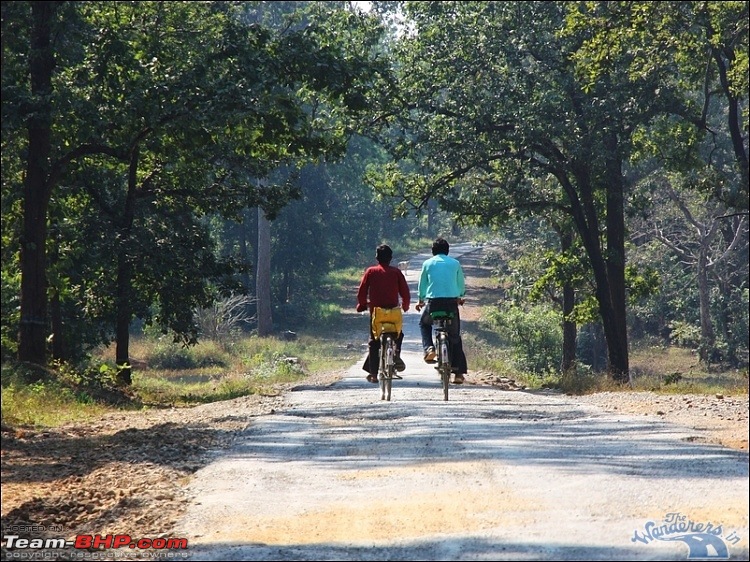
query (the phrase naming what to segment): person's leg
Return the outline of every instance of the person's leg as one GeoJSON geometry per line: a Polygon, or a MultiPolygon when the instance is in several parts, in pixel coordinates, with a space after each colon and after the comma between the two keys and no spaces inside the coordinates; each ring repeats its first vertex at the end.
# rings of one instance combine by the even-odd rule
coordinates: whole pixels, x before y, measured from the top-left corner
{"type": "Polygon", "coordinates": [[[396,351],[395,364],[396,370],[400,372],[405,370],[406,366],[401,357],[401,352],[402,344],[404,337],[404,333],[400,332],[399,336],[396,342],[396,351]]]}
{"type": "Polygon", "coordinates": [[[423,350],[425,354],[425,360],[430,361],[434,360],[435,354],[432,327],[433,322],[429,311],[430,309],[428,301],[423,308],[422,311],[419,323],[421,335],[423,350]]]}
{"type": "Polygon", "coordinates": [[[368,354],[362,368],[368,372],[367,380],[371,382],[377,382],[377,378],[379,367],[379,358],[380,342],[374,335],[372,331],[372,316],[370,316],[369,342],[368,343],[368,354]]]}
{"type": "Polygon", "coordinates": [[[377,375],[379,368],[380,341],[374,338],[369,341],[368,349],[369,347],[369,352],[368,356],[369,360],[369,368],[368,370],[370,374],[377,375]]]}
{"type": "Polygon", "coordinates": [[[453,310],[454,316],[448,328],[448,334],[451,347],[450,353],[451,355],[452,372],[460,377],[463,382],[463,375],[468,372],[467,361],[463,350],[461,334],[461,328],[459,308],[457,304],[453,310]]]}

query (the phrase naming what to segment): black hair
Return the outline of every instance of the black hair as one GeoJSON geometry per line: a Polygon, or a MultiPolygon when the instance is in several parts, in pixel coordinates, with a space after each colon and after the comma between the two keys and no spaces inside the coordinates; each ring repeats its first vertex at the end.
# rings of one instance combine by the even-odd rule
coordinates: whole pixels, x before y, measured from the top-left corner
{"type": "Polygon", "coordinates": [[[392,257],[392,250],[387,244],[382,244],[377,247],[376,252],[376,258],[379,263],[386,265],[390,264],[392,257]]]}
{"type": "Polygon", "coordinates": [[[440,254],[449,255],[449,244],[445,239],[441,238],[437,238],[434,242],[432,248],[432,254],[435,255],[440,254]]]}

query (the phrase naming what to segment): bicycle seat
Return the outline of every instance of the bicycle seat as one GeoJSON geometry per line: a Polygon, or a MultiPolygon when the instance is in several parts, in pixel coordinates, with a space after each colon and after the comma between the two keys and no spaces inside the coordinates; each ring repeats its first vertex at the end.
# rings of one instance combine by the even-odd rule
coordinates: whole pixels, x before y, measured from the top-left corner
{"type": "Polygon", "coordinates": [[[435,320],[442,319],[450,319],[454,318],[454,314],[455,313],[447,311],[438,310],[430,312],[430,316],[435,320]]]}

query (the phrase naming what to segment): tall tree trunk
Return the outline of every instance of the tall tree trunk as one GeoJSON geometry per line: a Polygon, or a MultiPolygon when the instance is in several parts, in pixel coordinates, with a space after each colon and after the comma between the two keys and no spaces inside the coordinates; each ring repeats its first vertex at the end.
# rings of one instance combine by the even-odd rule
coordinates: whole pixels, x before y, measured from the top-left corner
{"type": "MultiPolygon", "coordinates": [[[[561,372],[564,373],[575,369],[576,359],[577,335],[577,324],[569,319],[575,305],[575,291],[571,283],[565,282],[563,288],[563,340],[561,372]]],[[[562,254],[568,252],[572,246],[572,233],[568,231],[560,234],[562,254]]]]}
{"type": "Polygon", "coordinates": [[[576,178],[581,194],[580,198],[569,178],[563,173],[556,174],[569,198],[571,211],[578,232],[590,261],[595,281],[595,292],[607,345],[610,375],[616,382],[629,382],[627,342],[622,340],[626,337],[619,328],[619,322],[612,300],[613,293],[610,289],[607,263],[602,255],[597,214],[588,172],[584,166],[577,170],[576,178]]]}
{"type": "Polygon", "coordinates": [[[251,290],[250,281],[250,253],[248,247],[249,232],[247,212],[243,212],[243,217],[239,224],[239,244],[240,258],[243,268],[241,274],[241,280],[243,288],[249,294],[251,290]]]}
{"type": "Polygon", "coordinates": [[[428,237],[432,238],[436,238],[436,227],[435,225],[437,209],[437,205],[435,201],[431,199],[427,204],[427,233],[428,237]]]}
{"type": "Polygon", "coordinates": [[[63,318],[60,299],[58,290],[54,289],[51,294],[50,301],[50,311],[52,330],[52,356],[54,360],[62,361],[66,361],[70,358],[68,354],[64,333],[63,318]]]}
{"type": "Polygon", "coordinates": [[[117,257],[116,318],[116,352],[117,380],[118,384],[127,385],[132,384],[132,369],[129,358],[129,346],[130,326],[133,315],[133,291],[132,286],[133,266],[130,254],[131,236],[135,215],[138,186],[137,172],[139,163],[139,147],[135,146],[130,156],[128,179],[128,189],[121,218],[118,225],[120,244],[117,257]]]}
{"type": "Polygon", "coordinates": [[[701,334],[701,341],[699,351],[700,360],[707,365],[710,365],[716,342],[715,333],[710,312],[710,286],[708,276],[708,244],[710,240],[703,242],[700,252],[697,267],[697,277],[699,293],[699,303],[701,334]]]}
{"type": "Polygon", "coordinates": [[[606,138],[606,175],[607,179],[606,190],[607,211],[606,224],[607,255],[606,260],[610,299],[612,306],[615,337],[610,350],[610,368],[613,378],[621,382],[629,382],[629,361],[627,327],[625,272],[625,262],[624,181],[616,134],[612,131],[606,138]]]}
{"type": "MultiPolygon", "coordinates": [[[[251,278],[250,273],[252,261],[251,262],[249,249],[250,229],[248,224],[250,221],[250,216],[249,209],[244,209],[242,217],[239,226],[239,231],[240,257],[243,268],[241,275],[241,280],[243,289],[247,295],[252,294],[251,278]]],[[[248,318],[253,316],[254,312],[254,304],[252,299],[248,299],[245,305],[245,310],[248,318]]]]}
{"type": "Polygon", "coordinates": [[[51,132],[52,110],[51,104],[52,78],[55,62],[51,41],[53,21],[59,2],[31,2],[32,24],[29,66],[32,100],[28,121],[28,153],[26,174],[23,191],[23,223],[20,253],[21,282],[18,360],[42,365],[46,363],[47,308],[46,250],[46,221],[52,186],[49,182],[49,160],[51,153],[51,132]]]}
{"type": "MultiPolygon", "coordinates": [[[[742,110],[740,100],[733,92],[728,75],[729,71],[722,50],[718,48],[712,48],[712,54],[719,70],[719,77],[723,92],[727,100],[727,123],[735,155],[735,159],[740,170],[742,181],[737,183],[737,188],[731,188],[729,205],[736,208],[747,210],[750,202],[748,198],[748,186],[750,182],[746,137],[743,133],[741,124],[742,120],[741,115],[742,110]]],[[[736,54],[732,51],[732,57],[736,54]]]]}
{"type": "Polygon", "coordinates": [[[116,300],[117,301],[116,324],[115,330],[116,334],[116,349],[117,383],[123,385],[130,385],[132,381],[132,371],[129,359],[129,346],[130,326],[132,318],[131,304],[130,303],[132,268],[127,250],[123,248],[118,252],[116,300]]]}
{"type": "Polygon", "coordinates": [[[271,225],[263,209],[258,206],[258,242],[257,253],[258,259],[256,271],[257,324],[258,336],[264,336],[270,335],[273,329],[271,299],[271,225]]]}

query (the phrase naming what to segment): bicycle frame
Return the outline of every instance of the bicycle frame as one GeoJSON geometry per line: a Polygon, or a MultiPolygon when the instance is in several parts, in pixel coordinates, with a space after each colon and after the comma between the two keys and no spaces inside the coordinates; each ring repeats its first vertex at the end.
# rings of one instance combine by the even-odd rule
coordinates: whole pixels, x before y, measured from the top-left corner
{"type": "Polygon", "coordinates": [[[402,379],[402,377],[396,373],[395,362],[395,357],[397,349],[397,343],[398,334],[391,332],[383,332],[380,337],[380,356],[378,377],[379,385],[381,392],[381,400],[391,401],[392,381],[395,379],[402,379]]]}
{"type": "Polygon", "coordinates": [[[437,369],[440,375],[444,396],[444,401],[448,400],[451,371],[451,364],[449,338],[447,328],[453,318],[439,313],[433,315],[433,327],[435,334],[437,357],[437,369]]]}
{"type": "Polygon", "coordinates": [[[403,378],[396,373],[395,358],[397,351],[397,342],[402,325],[402,313],[400,308],[383,308],[377,307],[373,309],[372,326],[372,331],[380,342],[380,351],[378,375],[379,386],[381,391],[381,400],[391,400],[392,380],[403,378]]]}

